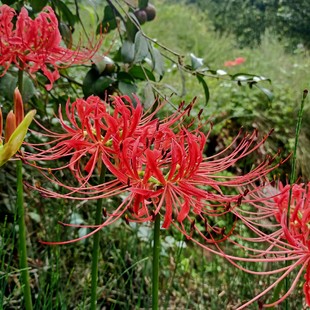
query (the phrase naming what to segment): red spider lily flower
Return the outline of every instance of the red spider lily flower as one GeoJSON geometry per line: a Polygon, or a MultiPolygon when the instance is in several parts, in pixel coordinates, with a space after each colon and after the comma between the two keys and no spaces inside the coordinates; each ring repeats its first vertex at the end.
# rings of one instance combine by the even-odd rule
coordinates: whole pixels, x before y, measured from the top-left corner
{"type": "Polygon", "coordinates": [[[308,307],[310,304],[310,243],[309,239],[310,231],[310,183],[306,184],[283,185],[279,183],[276,189],[268,183],[250,192],[251,199],[243,198],[247,203],[255,207],[252,210],[248,207],[244,208],[238,206],[233,211],[240,220],[253,232],[257,235],[256,237],[246,238],[239,236],[243,241],[256,244],[252,247],[232,242],[251,254],[247,258],[235,257],[224,254],[222,250],[218,247],[219,252],[239,268],[247,272],[264,276],[280,274],[276,281],[255,297],[237,309],[245,309],[252,303],[261,298],[297,269],[299,269],[288,290],[280,299],[264,306],[265,307],[273,307],[284,301],[294,290],[303,273],[305,272],[303,289],[308,307]],[[270,264],[280,262],[286,262],[285,267],[273,269],[269,271],[255,272],[237,265],[237,261],[245,261],[254,263],[263,262],[270,264]],[[265,245],[265,249],[258,249],[257,244],[265,245]]]}
{"type": "MultiPolygon", "coordinates": [[[[119,161],[118,154],[123,146],[123,142],[129,137],[135,139],[142,136],[146,139],[153,136],[159,125],[159,120],[153,118],[161,106],[151,113],[143,113],[142,105],[136,97],[136,107],[128,96],[116,97],[110,104],[103,101],[97,96],[91,96],[85,100],[79,99],[72,103],[68,100],[66,104],[66,116],[67,120],[65,120],[60,107],[59,110],[59,121],[64,132],[62,133],[53,132],[39,124],[45,133],[36,133],[50,139],[47,143],[34,145],[28,144],[35,149],[36,153],[29,153],[25,152],[24,156],[25,160],[32,161],[54,161],[61,158],[71,157],[69,163],[62,167],[54,169],[59,170],[69,167],[75,178],[84,188],[89,181],[99,163],[102,162],[108,169],[112,173],[122,179],[123,175],[117,167],[119,161]],[[45,149],[46,146],[50,148],[45,149]]],[[[187,112],[186,108],[182,113],[174,114],[165,119],[165,126],[172,126],[187,112]]],[[[53,171],[53,168],[48,168],[49,172],[53,171]]],[[[65,183],[60,185],[66,187],[65,183]]]]}
{"type": "Polygon", "coordinates": [[[48,79],[50,84],[46,85],[47,90],[51,89],[55,81],[60,77],[58,69],[62,66],[68,66],[72,64],[80,64],[90,60],[99,47],[101,42],[99,41],[91,51],[86,51],[78,50],[74,51],[61,46],[61,36],[58,27],[58,21],[52,8],[48,6],[44,8],[42,12],[33,20],[28,15],[28,11],[23,7],[18,15],[15,10],[6,5],[0,6],[0,64],[4,69],[3,76],[13,62],[19,68],[27,71],[31,74],[41,70],[48,79]],[[14,28],[13,19],[17,15],[16,24],[14,28]],[[55,69],[52,72],[48,66],[50,65],[55,69]]]}
{"type": "Polygon", "coordinates": [[[137,196],[132,214],[141,220],[141,216],[146,216],[145,220],[150,220],[153,215],[165,209],[163,228],[168,228],[174,217],[181,225],[184,219],[192,221],[188,216],[191,211],[200,216],[204,223],[207,216],[216,216],[225,214],[230,210],[226,206],[233,203],[238,204],[242,195],[228,196],[224,194],[220,187],[239,186],[244,186],[270,171],[269,162],[264,163],[244,176],[227,178],[221,177],[219,173],[234,165],[237,161],[251,152],[258,146],[251,148],[255,134],[251,137],[246,136],[232,153],[222,158],[213,157],[208,159],[202,155],[206,145],[206,136],[198,130],[190,132],[183,127],[176,135],[167,127],[159,130],[152,138],[152,143],[138,139],[134,141],[125,141],[122,150],[119,154],[120,162],[124,166],[119,168],[123,173],[123,184],[127,181],[130,186],[129,190],[137,196]],[[151,201],[154,208],[150,213],[150,202],[147,197],[160,197],[157,202],[151,201]],[[142,198],[145,192],[146,198],[142,198]]]}
{"type": "Polygon", "coordinates": [[[48,137],[54,137],[53,146],[47,150],[40,150],[41,145],[29,145],[40,152],[36,154],[25,153],[25,160],[45,161],[71,157],[70,161],[59,169],[70,168],[76,178],[81,184],[77,187],[70,186],[55,177],[52,169],[46,168],[50,173],[45,174],[47,179],[67,189],[68,194],[59,194],[43,187],[37,188],[44,196],[67,198],[81,200],[113,197],[123,194],[124,200],[118,208],[108,213],[105,221],[86,237],[92,234],[126,214],[126,220],[139,222],[152,221],[156,214],[161,214],[163,218],[163,228],[168,228],[171,224],[175,225],[190,238],[196,229],[206,242],[214,243],[227,239],[233,230],[227,232],[208,221],[209,216],[215,219],[224,216],[241,203],[244,193],[227,195],[224,189],[243,187],[248,185],[270,172],[276,166],[270,158],[242,176],[226,177],[223,172],[260,147],[267,137],[258,142],[256,132],[242,136],[242,131],[227,149],[212,157],[205,157],[204,152],[209,134],[202,133],[199,127],[193,130],[183,122],[182,117],[191,110],[191,104],[183,110],[181,108],[164,120],[157,119],[154,112],[148,115],[143,114],[140,102],[134,107],[128,97],[116,97],[110,106],[96,97],[91,97],[86,100],[79,99],[71,105],[68,100],[66,112],[69,123],[64,120],[60,111],[60,121],[66,133],[60,134],[45,130],[48,137]],[[90,180],[99,159],[113,175],[112,179],[104,184],[92,185],[90,180]],[[216,240],[208,235],[217,235],[216,240]],[[187,226],[189,226],[190,232],[186,233],[187,226]],[[238,146],[231,151],[235,144],[238,146]],[[202,225],[204,232],[200,231],[202,225]],[[87,174],[83,176],[85,169],[87,174]]]}
{"type": "Polygon", "coordinates": [[[309,238],[310,234],[310,183],[299,185],[295,184],[291,187],[288,185],[280,189],[282,193],[274,199],[278,207],[278,211],[275,218],[280,222],[283,232],[282,238],[286,240],[289,244],[295,248],[289,255],[299,254],[303,254],[303,259],[300,263],[301,269],[306,269],[305,281],[303,289],[306,299],[307,305],[310,306],[310,242],[309,238]]]}

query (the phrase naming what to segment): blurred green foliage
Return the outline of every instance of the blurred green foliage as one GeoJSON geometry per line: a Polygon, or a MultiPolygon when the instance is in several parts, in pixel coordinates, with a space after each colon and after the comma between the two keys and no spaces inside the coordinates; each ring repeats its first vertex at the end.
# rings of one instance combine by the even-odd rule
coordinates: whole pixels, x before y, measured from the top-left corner
{"type": "Polygon", "coordinates": [[[257,46],[261,41],[264,34],[267,30],[275,35],[280,39],[284,37],[289,40],[287,42],[290,49],[295,49],[298,44],[301,44],[308,48],[310,47],[310,35],[309,31],[310,15],[310,3],[306,0],[293,1],[289,0],[225,0],[221,1],[213,0],[187,0],[187,3],[191,3],[195,4],[201,9],[209,12],[209,17],[212,21],[216,31],[218,31],[222,34],[230,33],[234,34],[237,41],[240,46],[257,46]]]}

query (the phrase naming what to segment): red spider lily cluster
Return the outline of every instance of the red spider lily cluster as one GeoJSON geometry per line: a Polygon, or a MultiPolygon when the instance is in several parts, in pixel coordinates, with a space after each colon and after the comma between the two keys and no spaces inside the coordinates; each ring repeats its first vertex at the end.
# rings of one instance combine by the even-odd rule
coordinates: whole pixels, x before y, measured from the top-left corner
{"type": "MultiPolygon", "coordinates": [[[[82,200],[121,197],[122,201],[116,208],[108,207],[103,210],[102,224],[88,227],[94,229],[90,233],[78,239],[60,242],[45,242],[49,244],[61,244],[70,243],[90,236],[121,218],[135,222],[151,222],[159,214],[163,220],[162,229],[174,226],[189,239],[211,252],[222,256],[239,268],[250,273],[262,275],[281,274],[275,282],[238,309],[242,309],[263,296],[298,268],[297,275],[287,292],[278,300],[266,306],[275,306],[284,300],[293,290],[305,271],[305,282],[303,288],[307,303],[310,307],[310,265],[309,239],[310,203],[309,184],[285,186],[279,183],[278,187],[262,182],[271,171],[279,165],[275,160],[277,156],[269,157],[242,175],[230,175],[226,171],[234,167],[243,159],[260,148],[268,137],[258,139],[256,131],[249,133],[240,131],[231,144],[217,154],[209,157],[205,155],[211,126],[189,118],[194,102],[185,107],[182,103],[175,112],[162,119],[157,117],[158,113],[162,113],[163,103],[153,110],[144,111],[137,97],[117,96],[107,102],[94,95],[86,99],[68,100],[64,112],[60,106],[58,120],[61,127],[59,132],[54,132],[37,122],[38,132],[44,142],[37,144],[25,143],[26,150],[22,157],[26,163],[37,168],[45,177],[48,182],[46,186],[30,186],[46,197],[82,200]],[[259,272],[244,268],[240,262],[267,263],[287,262],[286,266],[259,272]],[[225,253],[220,245],[225,240],[249,253],[249,257],[238,257],[225,253]],[[218,225],[219,219],[233,214],[231,228],[225,228],[218,225]],[[256,236],[249,238],[239,234],[237,227],[240,222],[256,236]],[[62,177],[63,170],[69,170],[73,177],[73,182],[65,182],[62,177]],[[104,183],[98,183],[98,176],[104,169],[108,172],[104,183]],[[50,184],[63,187],[62,193],[52,190],[50,184]]],[[[101,43],[92,51],[73,51],[60,45],[61,39],[55,14],[51,8],[47,6],[33,21],[24,7],[19,14],[5,4],[0,9],[0,63],[4,75],[12,64],[32,74],[41,70],[51,83],[45,87],[50,90],[59,76],[59,67],[88,61],[101,43]]],[[[3,163],[18,150],[22,139],[11,139],[23,118],[21,94],[15,93],[15,111],[8,114],[5,142],[10,148],[16,151],[12,153],[3,148],[3,163]]],[[[240,57],[232,61],[225,62],[225,66],[237,66],[246,60],[240,57]]],[[[2,115],[0,109],[0,140],[2,133],[2,115]]],[[[22,127],[23,138],[28,127],[28,123],[22,127]]]]}
{"type": "Polygon", "coordinates": [[[19,69],[27,71],[31,74],[41,70],[51,84],[46,85],[47,90],[51,89],[55,81],[60,77],[58,69],[62,66],[68,66],[72,64],[80,64],[90,60],[100,45],[100,39],[96,47],[90,52],[89,50],[85,51],[79,50],[74,51],[61,46],[61,37],[58,26],[58,21],[54,12],[51,7],[45,7],[41,13],[33,20],[28,15],[28,11],[23,7],[18,15],[14,9],[6,5],[0,6],[0,66],[4,67],[3,76],[7,71],[12,63],[19,69]],[[15,27],[13,21],[16,15],[17,17],[15,27]],[[53,72],[47,65],[53,66],[53,72]]]}

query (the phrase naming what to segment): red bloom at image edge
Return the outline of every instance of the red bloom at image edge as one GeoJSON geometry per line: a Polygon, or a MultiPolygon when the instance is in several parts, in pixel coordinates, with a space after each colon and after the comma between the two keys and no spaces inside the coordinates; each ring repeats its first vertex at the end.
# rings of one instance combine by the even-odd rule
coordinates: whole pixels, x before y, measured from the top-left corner
{"type": "Polygon", "coordinates": [[[277,218],[280,222],[284,232],[283,238],[287,240],[287,242],[293,246],[298,248],[300,252],[304,254],[304,260],[303,265],[307,267],[303,289],[306,299],[307,305],[310,306],[310,225],[309,227],[310,219],[310,182],[307,184],[293,184],[291,191],[291,199],[290,197],[290,186],[288,185],[282,188],[282,192],[280,196],[275,198],[277,204],[279,209],[277,218]],[[287,224],[288,212],[290,212],[289,219],[289,224],[287,224]],[[289,201],[290,199],[290,207],[288,211],[289,201]]]}
{"type": "MultiPolygon", "coordinates": [[[[290,286],[285,294],[276,301],[263,305],[266,307],[272,307],[277,305],[284,301],[294,290],[303,274],[305,281],[303,286],[303,290],[307,305],[310,306],[310,208],[310,183],[304,184],[283,185],[280,181],[276,187],[273,183],[265,185],[262,189],[262,193],[253,191],[254,195],[251,197],[254,208],[250,210],[248,205],[243,211],[241,206],[235,210],[239,217],[251,230],[257,234],[256,238],[249,239],[249,242],[255,242],[252,248],[248,246],[246,251],[253,251],[252,258],[241,259],[236,257],[232,258],[234,261],[243,260],[255,263],[260,262],[268,263],[270,267],[270,271],[254,272],[263,276],[280,274],[272,284],[251,300],[247,302],[237,309],[244,309],[249,305],[262,297],[295,271],[293,278],[288,282],[290,286]],[[266,250],[257,250],[258,241],[267,246],[266,250]],[[285,267],[278,267],[272,268],[272,264],[284,263],[286,261],[285,267]]],[[[248,272],[253,273],[250,269],[242,269],[248,272]]]]}
{"type": "Polygon", "coordinates": [[[58,20],[52,8],[48,6],[33,20],[29,17],[27,9],[23,7],[18,15],[15,10],[6,5],[0,6],[0,64],[4,69],[3,76],[13,62],[19,69],[25,70],[32,74],[41,70],[51,84],[46,85],[47,90],[51,89],[55,81],[60,77],[58,69],[62,67],[66,67],[71,65],[84,63],[91,59],[101,44],[101,39],[89,50],[84,50],[78,49],[74,51],[61,46],[61,35],[58,28],[58,20]],[[14,28],[13,19],[17,14],[17,20],[14,28]],[[54,69],[53,71],[48,68],[50,64],[54,69]]]}

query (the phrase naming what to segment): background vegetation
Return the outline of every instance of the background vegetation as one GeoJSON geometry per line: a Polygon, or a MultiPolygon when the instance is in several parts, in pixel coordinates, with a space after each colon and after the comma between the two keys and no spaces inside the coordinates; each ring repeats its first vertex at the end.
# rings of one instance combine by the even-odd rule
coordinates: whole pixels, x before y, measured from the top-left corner
{"type": "MultiPolygon", "coordinates": [[[[64,69],[56,90],[48,94],[43,88],[30,88],[32,94],[28,104],[37,108],[42,121],[51,119],[59,103],[65,103],[68,94],[74,98],[83,95],[87,81],[101,89],[104,84],[108,93],[123,93],[136,91],[147,105],[157,96],[176,105],[182,100],[189,102],[197,96],[196,114],[203,108],[203,117],[212,121],[214,125],[207,152],[212,153],[227,143],[242,126],[249,130],[257,128],[262,136],[274,127],[274,132],[260,153],[275,152],[281,147],[284,158],[292,151],[295,131],[296,117],[303,89],[309,87],[309,32],[306,27],[310,12],[308,1],[240,1],[177,1],[152,1],[156,8],[156,19],[141,26],[142,30],[152,41],[153,48],[162,52],[165,57],[159,58],[156,70],[143,62],[144,70],[149,70],[148,79],[139,79],[134,60],[125,60],[124,41],[131,42],[130,35],[126,32],[127,37],[120,38],[115,30],[109,32],[104,43],[106,56],[112,59],[118,69],[96,75],[94,67],[64,69]],[[239,72],[268,78],[256,84],[231,78],[239,72]],[[225,61],[243,57],[247,60],[238,66],[226,68],[225,61]],[[203,75],[207,88],[197,80],[201,68],[208,68],[203,75]],[[125,63],[131,70],[131,76],[124,74],[125,63]],[[194,70],[193,61],[199,61],[202,66],[194,70]],[[53,98],[46,101],[49,94],[53,98]],[[168,51],[173,50],[177,56],[168,51]]],[[[28,258],[35,309],[84,309],[89,305],[91,247],[92,239],[70,245],[53,247],[42,245],[39,240],[59,241],[85,234],[85,230],[68,229],[57,224],[59,220],[70,223],[92,223],[95,206],[89,202],[77,204],[71,202],[43,199],[37,193],[27,191],[28,258]]],[[[237,270],[219,258],[214,257],[189,243],[176,232],[162,230],[161,277],[161,303],[168,309],[182,308],[193,309],[233,309],[267,287],[270,279],[256,278],[237,270]]],[[[99,309],[131,309],[146,308],[150,307],[151,285],[151,228],[147,225],[128,225],[123,221],[101,231],[101,245],[99,276],[99,309]]],[[[0,303],[4,309],[20,309],[22,303],[16,242],[17,233],[15,207],[15,172],[10,164],[0,171],[0,303]]],[[[308,105],[305,111],[298,158],[299,175],[306,181],[310,175],[310,110],[308,105]]],[[[81,19],[87,29],[96,29],[99,23],[105,20],[104,8],[110,1],[82,1],[79,5],[81,19]]],[[[73,41],[79,38],[84,28],[71,16],[76,16],[75,1],[66,1],[73,15],[57,7],[60,1],[50,1],[58,10],[64,33],[74,27],[73,41]]],[[[12,80],[0,79],[1,103],[6,112],[10,109],[10,96],[7,90],[12,80]]],[[[303,305],[300,295],[301,285],[289,300],[291,309],[302,309],[303,305]]],[[[284,166],[278,172],[280,178],[285,179],[290,166],[284,166]]],[[[25,170],[26,179],[34,181],[39,178],[31,171],[25,170]]],[[[42,1],[37,10],[44,6],[49,1],[42,1]]],[[[254,304],[250,309],[259,309],[259,304],[254,304]]],[[[38,1],[29,1],[33,7],[38,1]]],[[[269,266],[257,266],[266,270],[269,266]]],[[[105,97],[106,91],[99,94],[105,97]]],[[[39,84],[45,81],[38,79],[39,84]]]]}

